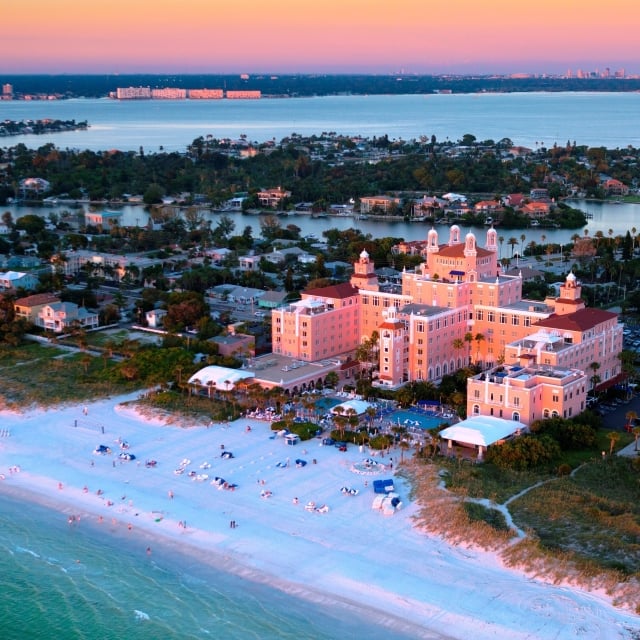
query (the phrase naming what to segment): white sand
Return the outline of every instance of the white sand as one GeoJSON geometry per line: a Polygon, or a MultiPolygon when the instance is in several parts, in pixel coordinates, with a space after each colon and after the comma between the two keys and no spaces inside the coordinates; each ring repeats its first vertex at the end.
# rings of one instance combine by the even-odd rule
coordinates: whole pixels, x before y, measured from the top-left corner
{"type": "Polygon", "coordinates": [[[203,554],[218,566],[233,568],[246,576],[270,576],[270,581],[297,595],[318,598],[323,593],[403,619],[424,629],[421,637],[534,639],[538,640],[579,637],[594,639],[631,638],[631,630],[640,631],[640,618],[612,607],[606,596],[544,583],[503,567],[495,554],[449,545],[437,538],[426,536],[412,526],[417,506],[409,503],[409,488],[396,477],[396,486],[405,506],[391,517],[370,509],[374,496],[372,481],[392,474],[366,475],[353,473],[352,466],[369,456],[353,446],[345,453],[314,440],[288,447],[282,438],[274,439],[267,423],[244,419],[227,426],[196,427],[164,426],[157,420],[143,420],[134,410],[118,403],[136,398],[131,396],[87,404],[87,416],[81,406],[0,416],[0,489],[11,489],[65,505],[63,517],[78,515],[96,522],[101,516],[106,530],[117,529],[132,536],[147,534],[164,537],[188,551],[203,554]],[[118,461],[118,437],[127,441],[136,461],[118,461]],[[234,491],[220,490],[209,482],[217,475],[239,486],[234,491]],[[310,501],[329,506],[329,513],[308,512],[304,506],[310,501]],[[109,445],[114,453],[103,456],[92,453],[97,444],[109,445]],[[183,475],[173,473],[184,458],[192,461],[183,475]],[[342,486],[359,489],[358,496],[342,495],[342,486]],[[209,475],[205,482],[188,477],[188,471],[209,475]],[[221,444],[235,457],[221,460],[221,444]],[[306,459],[306,467],[295,467],[295,458],[306,459]],[[149,458],[158,461],[155,469],[144,466],[149,458]],[[270,498],[260,497],[263,490],[273,492],[270,498]],[[276,467],[289,459],[289,468],[276,467]],[[199,468],[206,461],[211,468],[199,468]]]}

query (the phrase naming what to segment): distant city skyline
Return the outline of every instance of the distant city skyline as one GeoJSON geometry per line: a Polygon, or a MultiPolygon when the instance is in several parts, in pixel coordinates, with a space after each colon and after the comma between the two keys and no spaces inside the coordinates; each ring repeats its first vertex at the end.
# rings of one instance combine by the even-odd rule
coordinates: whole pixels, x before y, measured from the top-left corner
{"type": "Polygon", "coordinates": [[[0,41],[0,74],[110,73],[247,73],[488,74],[563,74],[610,69],[611,75],[623,68],[628,75],[640,73],[640,57],[636,43],[640,17],[635,0],[611,0],[607,3],[547,0],[527,4],[503,0],[451,0],[447,3],[426,3],[422,0],[340,0],[305,5],[295,0],[236,0],[223,6],[214,0],[183,0],[179,3],[164,0],[112,0],[108,3],[88,3],[77,0],[30,0],[3,0],[3,35],[0,41]]]}

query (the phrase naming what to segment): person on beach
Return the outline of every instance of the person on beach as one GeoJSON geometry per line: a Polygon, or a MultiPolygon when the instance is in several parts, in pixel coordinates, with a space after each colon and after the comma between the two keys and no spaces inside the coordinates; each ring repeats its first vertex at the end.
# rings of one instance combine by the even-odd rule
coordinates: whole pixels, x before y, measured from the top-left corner
{"type": "Polygon", "coordinates": [[[146,551],[147,555],[151,555],[151,547],[147,547],[146,551]]]}
{"type": "Polygon", "coordinates": [[[168,494],[169,499],[173,499],[174,498],[174,494],[172,490],[170,490],[169,489],[168,494]]]}

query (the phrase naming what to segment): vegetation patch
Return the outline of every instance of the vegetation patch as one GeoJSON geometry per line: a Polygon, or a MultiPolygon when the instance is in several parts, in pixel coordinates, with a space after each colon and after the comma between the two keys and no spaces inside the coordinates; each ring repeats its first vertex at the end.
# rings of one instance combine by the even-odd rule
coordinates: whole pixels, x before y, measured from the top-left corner
{"type": "Polygon", "coordinates": [[[470,522],[484,522],[497,531],[509,531],[509,527],[503,513],[496,509],[488,507],[479,503],[467,501],[463,503],[463,507],[470,522]]]}

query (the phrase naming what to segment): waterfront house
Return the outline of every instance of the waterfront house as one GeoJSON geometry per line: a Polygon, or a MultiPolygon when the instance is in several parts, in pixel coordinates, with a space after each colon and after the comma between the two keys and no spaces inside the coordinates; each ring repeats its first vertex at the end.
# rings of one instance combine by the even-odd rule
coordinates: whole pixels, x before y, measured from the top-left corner
{"type": "Polygon", "coordinates": [[[378,212],[386,214],[389,213],[395,213],[401,204],[401,199],[397,197],[394,197],[383,195],[375,196],[362,197],[360,200],[360,213],[366,214],[378,212]]]}
{"type": "Polygon", "coordinates": [[[260,205],[269,208],[275,208],[279,207],[283,200],[291,197],[291,192],[284,190],[279,186],[275,188],[259,191],[257,195],[260,205]]]}

